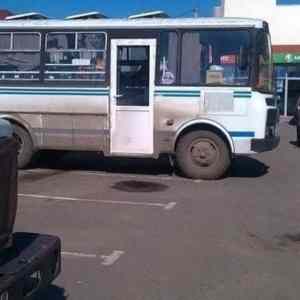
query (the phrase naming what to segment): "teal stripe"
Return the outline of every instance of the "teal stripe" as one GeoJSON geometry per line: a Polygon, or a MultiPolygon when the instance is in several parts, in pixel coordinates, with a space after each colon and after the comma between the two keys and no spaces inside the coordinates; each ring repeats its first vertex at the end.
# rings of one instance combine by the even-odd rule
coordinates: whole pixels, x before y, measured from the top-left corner
{"type": "Polygon", "coordinates": [[[193,98],[201,96],[199,95],[170,95],[156,94],[155,96],[169,97],[174,98],[193,98]]]}
{"type": "Polygon", "coordinates": [[[55,88],[52,89],[48,88],[32,88],[28,89],[16,88],[0,88],[0,91],[51,91],[64,91],[81,92],[109,92],[109,89],[78,89],[72,88],[68,89],[64,88],[65,89],[55,88]]]}
{"type": "Polygon", "coordinates": [[[106,96],[104,95],[109,95],[109,92],[104,90],[98,90],[100,91],[94,90],[42,90],[44,89],[38,90],[16,90],[10,89],[8,90],[0,89],[0,94],[3,95],[98,95],[96,96],[101,95],[106,96]]]}
{"type": "Polygon", "coordinates": [[[155,91],[155,96],[170,97],[200,97],[201,94],[200,91],[176,91],[158,90],[160,91],[155,91]]]}

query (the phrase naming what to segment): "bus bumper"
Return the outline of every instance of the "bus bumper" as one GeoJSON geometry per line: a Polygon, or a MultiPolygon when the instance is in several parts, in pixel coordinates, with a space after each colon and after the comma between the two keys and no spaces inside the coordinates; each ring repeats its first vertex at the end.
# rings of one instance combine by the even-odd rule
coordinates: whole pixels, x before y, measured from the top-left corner
{"type": "Polygon", "coordinates": [[[61,270],[61,243],[59,238],[51,236],[45,235],[26,233],[17,233],[13,235],[13,246],[7,250],[7,253],[0,257],[2,262],[0,266],[0,299],[7,299],[12,300],[27,299],[25,300],[33,299],[39,292],[50,284],[59,274],[61,270]]]}
{"type": "Polygon", "coordinates": [[[280,137],[279,136],[275,137],[262,139],[252,139],[251,142],[251,151],[259,153],[262,152],[270,151],[274,149],[279,145],[280,141],[280,137]]]}

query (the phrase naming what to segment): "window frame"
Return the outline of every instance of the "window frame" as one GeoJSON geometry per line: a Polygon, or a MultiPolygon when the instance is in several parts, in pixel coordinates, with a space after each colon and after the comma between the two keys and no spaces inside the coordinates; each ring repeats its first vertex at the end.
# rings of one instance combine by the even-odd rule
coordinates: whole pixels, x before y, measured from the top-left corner
{"type": "Polygon", "coordinates": [[[10,36],[10,49],[0,49],[0,53],[34,53],[39,54],[40,62],[39,70],[37,71],[0,71],[0,74],[38,74],[37,78],[36,79],[28,78],[2,79],[0,79],[0,84],[3,83],[15,84],[17,82],[28,82],[37,83],[41,81],[41,71],[43,62],[42,61],[42,32],[32,31],[25,31],[19,30],[21,31],[0,31],[0,35],[9,34],[10,36]],[[16,34],[35,34],[39,36],[39,45],[38,49],[35,49],[17,50],[13,48],[14,44],[14,35],[16,34]]]}
{"type": "Polygon", "coordinates": [[[10,34],[10,49],[0,49],[0,52],[41,52],[42,48],[42,34],[41,32],[31,31],[33,32],[27,31],[4,31],[2,32],[1,30],[0,35],[10,34]],[[39,36],[39,45],[38,49],[29,49],[17,50],[13,48],[14,44],[14,41],[13,36],[16,34],[35,34],[39,36]]]}
{"type": "Polygon", "coordinates": [[[202,27],[204,28],[192,29],[181,29],[180,32],[180,71],[178,81],[179,82],[178,86],[191,87],[235,87],[233,88],[242,87],[253,87],[253,69],[254,61],[255,47],[255,43],[253,37],[253,28],[249,27],[226,28],[208,28],[202,27]],[[182,62],[183,44],[182,46],[183,35],[186,33],[196,32],[200,33],[202,31],[210,31],[214,32],[219,31],[225,32],[224,31],[230,32],[239,31],[244,31],[249,33],[250,48],[249,51],[250,56],[249,67],[249,74],[247,84],[243,85],[239,85],[217,84],[205,84],[201,83],[195,84],[183,84],[181,78],[182,62]]]}
{"type": "MultiPolygon", "coordinates": [[[[43,64],[43,70],[42,75],[43,79],[43,83],[50,84],[70,84],[74,85],[78,83],[83,86],[94,86],[92,85],[101,86],[106,86],[108,81],[108,71],[107,73],[109,60],[108,59],[108,31],[102,31],[94,30],[96,31],[87,30],[89,31],[80,30],[72,31],[66,30],[61,30],[59,31],[48,31],[44,32],[45,37],[44,38],[43,64]],[[98,72],[90,71],[73,71],[47,71],[46,68],[48,66],[58,66],[63,64],[46,64],[46,54],[52,52],[56,53],[69,52],[79,52],[104,53],[105,59],[105,66],[104,71],[96,71],[98,72]],[[90,49],[78,49],[78,33],[88,33],[92,34],[99,33],[104,35],[105,39],[105,44],[104,48],[100,50],[90,49]],[[47,49],[48,37],[49,34],[75,34],[75,49],[61,49],[49,50],[47,49]],[[46,74],[50,74],[60,74],[64,73],[75,74],[104,74],[104,80],[94,80],[88,79],[84,80],[80,79],[46,79],[46,74]]],[[[72,64],[67,64],[67,66],[72,66],[72,64]]]]}

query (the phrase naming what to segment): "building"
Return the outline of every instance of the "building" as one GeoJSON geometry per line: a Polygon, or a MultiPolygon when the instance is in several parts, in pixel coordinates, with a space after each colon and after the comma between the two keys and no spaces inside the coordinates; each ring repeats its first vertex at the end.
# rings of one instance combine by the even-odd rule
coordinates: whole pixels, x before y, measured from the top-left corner
{"type": "Polygon", "coordinates": [[[2,20],[6,18],[7,16],[11,16],[13,14],[9,11],[4,9],[0,9],[0,20],[2,20]]]}
{"type": "Polygon", "coordinates": [[[286,115],[291,115],[294,111],[296,99],[300,96],[300,25],[299,17],[300,13],[300,0],[298,4],[279,4],[279,0],[221,0],[220,6],[214,8],[214,15],[220,17],[243,17],[264,19],[269,23],[271,33],[273,48],[273,57],[275,65],[275,70],[277,85],[277,90],[281,112],[286,115]]]}

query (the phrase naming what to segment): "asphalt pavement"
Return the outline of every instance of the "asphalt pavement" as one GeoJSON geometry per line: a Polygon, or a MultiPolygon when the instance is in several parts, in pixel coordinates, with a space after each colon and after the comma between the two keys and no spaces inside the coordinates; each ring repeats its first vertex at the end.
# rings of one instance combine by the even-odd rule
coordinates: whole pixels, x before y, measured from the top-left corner
{"type": "Polygon", "coordinates": [[[55,300],[69,299],[74,300],[210,300],[257,299],[268,300],[299,299],[300,291],[300,149],[295,146],[295,129],[284,120],[281,125],[281,144],[275,151],[254,156],[236,158],[232,169],[226,178],[216,181],[189,180],[176,175],[167,157],[163,157],[159,160],[143,159],[114,159],[104,158],[94,153],[65,153],[49,152],[38,155],[30,168],[19,173],[19,206],[16,230],[46,233],[60,236],[63,243],[63,270],[60,276],[41,298],[55,300]]]}

